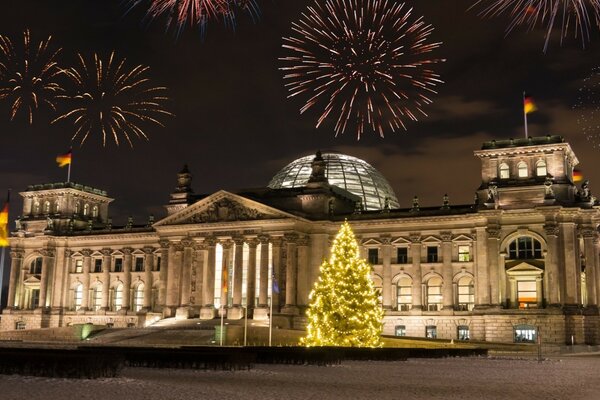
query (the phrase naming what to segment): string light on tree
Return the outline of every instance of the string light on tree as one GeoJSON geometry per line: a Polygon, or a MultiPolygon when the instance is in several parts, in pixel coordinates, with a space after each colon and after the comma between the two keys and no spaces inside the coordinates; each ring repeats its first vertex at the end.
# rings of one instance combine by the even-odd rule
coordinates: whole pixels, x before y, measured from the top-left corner
{"type": "Polygon", "coordinates": [[[310,303],[307,313],[308,322],[307,335],[301,339],[301,344],[308,346],[378,347],[382,346],[381,339],[383,312],[378,299],[378,293],[371,278],[371,267],[365,260],[360,258],[358,245],[354,233],[346,220],[335,238],[331,251],[331,258],[324,261],[320,268],[320,275],[310,295],[310,303]]]}

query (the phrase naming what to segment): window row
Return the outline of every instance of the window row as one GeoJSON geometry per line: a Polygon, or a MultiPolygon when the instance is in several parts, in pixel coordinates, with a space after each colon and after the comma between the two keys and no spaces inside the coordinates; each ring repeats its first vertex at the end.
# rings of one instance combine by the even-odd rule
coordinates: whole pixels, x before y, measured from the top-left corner
{"type": "MultiPolygon", "coordinates": [[[[475,301],[473,279],[469,276],[463,276],[457,282],[454,291],[455,291],[454,308],[460,311],[469,311],[473,309],[475,301]]],[[[425,302],[424,307],[426,311],[438,311],[442,309],[443,303],[443,280],[436,276],[429,279],[424,286],[425,292],[424,298],[425,302]]],[[[412,308],[413,302],[413,283],[410,277],[404,276],[398,280],[396,287],[396,303],[398,311],[408,311],[412,308]]]]}
{"type": "MultiPolygon", "coordinates": [[[[409,257],[409,251],[408,247],[398,247],[396,250],[396,256],[394,260],[393,256],[391,262],[397,264],[408,264],[412,262],[412,256],[409,257]]],[[[456,253],[453,261],[464,262],[468,262],[472,261],[471,252],[471,245],[459,245],[457,255],[456,253]]],[[[422,261],[429,263],[437,263],[441,261],[441,257],[439,255],[440,251],[438,246],[426,246],[425,258],[422,261]]],[[[380,257],[380,252],[378,248],[369,248],[367,252],[367,261],[373,265],[382,264],[382,260],[380,257]]]]}
{"type": "MultiPolygon", "coordinates": [[[[53,202],[49,200],[44,201],[43,204],[36,200],[33,204],[33,208],[32,211],[33,215],[45,214],[45,215],[53,213],[57,214],[61,212],[61,202],[57,200],[53,202]]],[[[81,202],[75,202],[74,209],[74,214],[80,214],[85,217],[90,216],[90,214],[92,218],[98,218],[99,214],[99,209],[98,205],[91,205],[88,203],[81,204],[81,202]]]]}
{"type": "MultiPolygon", "coordinates": [[[[145,272],[145,256],[140,256],[138,257],[134,257],[132,261],[132,272],[145,272]]],[[[90,273],[101,273],[103,270],[103,258],[93,258],[91,266],[90,273]]],[[[121,257],[113,258],[111,272],[124,272],[124,259],[121,257]]],[[[83,273],[83,269],[84,259],[78,258],[74,259],[74,263],[72,271],[75,273],[83,273]]],[[[153,271],[160,271],[161,267],[161,257],[157,256],[154,260],[153,267],[153,271]]]]}
{"type": "MultiPolygon", "coordinates": [[[[145,284],[140,282],[131,289],[130,303],[129,308],[135,312],[139,312],[144,308],[145,292],[145,284]]],[[[124,284],[119,283],[110,289],[108,305],[110,310],[115,312],[121,310],[124,306],[124,298],[123,294],[124,290],[124,284]]],[[[103,288],[101,284],[96,284],[90,290],[88,302],[90,310],[97,311],[101,310],[103,306],[103,288]]],[[[72,303],[72,309],[78,311],[82,309],[84,296],[84,291],[83,284],[79,283],[73,288],[72,303]]]]}
{"type": "MultiPolygon", "coordinates": [[[[547,163],[543,160],[538,160],[535,165],[535,176],[541,177],[545,177],[547,174],[547,163]]],[[[529,177],[529,168],[527,163],[521,160],[517,165],[517,174],[518,178],[525,178],[529,177]]],[[[511,178],[510,166],[506,163],[501,163],[499,166],[499,175],[500,179],[507,179],[511,178]]]]}
{"type": "MultiPolygon", "coordinates": [[[[470,331],[469,326],[463,325],[459,325],[461,326],[457,326],[457,340],[470,340],[470,331]]],[[[425,328],[425,338],[437,339],[437,326],[433,325],[427,325],[425,328]]],[[[395,325],[395,336],[402,337],[406,336],[406,325],[395,325]]]]}

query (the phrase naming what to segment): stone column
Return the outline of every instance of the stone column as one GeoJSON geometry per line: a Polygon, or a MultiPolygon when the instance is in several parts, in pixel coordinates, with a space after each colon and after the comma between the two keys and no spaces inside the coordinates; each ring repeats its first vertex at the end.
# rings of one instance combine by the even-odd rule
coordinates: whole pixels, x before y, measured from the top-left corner
{"type": "Polygon", "coordinates": [[[260,257],[260,279],[259,286],[258,307],[255,311],[253,317],[255,319],[266,319],[269,307],[268,301],[269,279],[269,237],[265,235],[258,236],[261,248],[260,257]]]}
{"type": "Polygon", "coordinates": [[[548,223],[544,226],[547,242],[547,250],[545,258],[545,273],[547,278],[548,306],[553,307],[559,307],[561,302],[561,289],[562,283],[560,279],[558,260],[558,241],[559,229],[556,224],[548,223]]]}
{"type": "Polygon", "coordinates": [[[232,286],[232,278],[229,268],[232,259],[233,241],[222,241],[223,252],[222,263],[219,267],[221,270],[221,279],[220,290],[221,294],[220,297],[221,301],[222,309],[227,309],[229,306],[229,292],[232,286]]]}
{"type": "Polygon", "coordinates": [[[499,252],[500,226],[496,225],[490,225],[487,229],[488,234],[487,243],[487,250],[489,266],[489,281],[488,283],[490,287],[490,305],[494,307],[499,307],[501,302],[499,289],[500,285],[499,278],[499,252]]]}
{"type": "Polygon", "coordinates": [[[252,239],[248,241],[249,248],[249,252],[247,280],[246,301],[246,306],[250,312],[255,308],[256,286],[256,258],[257,246],[259,242],[257,239],[252,239]]]}
{"type": "Polygon", "coordinates": [[[443,311],[454,311],[454,295],[453,291],[454,287],[453,280],[452,251],[452,232],[441,232],[442,244],[442,263],[443,293],[443,311]]]}
{"type": "MultiPolygon", "coordinates": [[[[91,255],[92,251],[89,249],[84,249],[80,251],[83,256],[83,272],[82,281],[83,289],[82,298],[81,311],[86,311],[89,309],[90,289],[90,279],[91,259],[91,255]]],[[[123,292],[126,293],[126,287],[123,292]]]]}
{"type": "Polygon", "coordinates": [[[166,298],[168,281],[169,261],[169,242],[166,240],[162,240],[159,242],[160,248],[161,260],[161,264],[159,274],[159,282],[158,305],[162,310],[166,305],[166,298]]]}
{"type": "Polygon", "coordinates": [[[309,284],[310,271],[309,268],[309,246],[308,248],[309,239],[307,236],[303,236],[298,239],[297,244],[297,298],[296,298],[298,306],[307,306],[310,289],[309,284]]]}
{"type": "Polygon", "coordinates": [[[409,237],[411,244],[410,246],[411,250],[413,271],[412,294],[412,310],[419,313],[422,309],[422,302],[423,298],[422,283],[421,258],[422,246],[420,241],[422,237],[417,233],[411,233],[409,237]]]}
{"type": "Polygon", "coordinates": [[[563,300],[565,306],[577,307],[580,303],[580,295],[579,291],[580,285],[580,266],[578,258],[577,244],[575,228],[575,224],[572,222],[560,222],[559,225],[560,234],[563,242],[564,263],[564,270],[563,278],[565,282],[565,295],[563,300]]]}
{"type": "Polygon", "coordinates": [[[214,300],[215,279],[216,259],[216,238],[209,237],[204,240],[207,251],[207,263],[203,271],[203,286],[202,290],[203,296],[203,305],[200,317],[202,319],[211,319],[215,317],[214,300]]]}
{"type": "Polygon", "coordinates": [[[23,259],[23,250],[19,249],[11,250],[11,266],[9,282],[9,287],[7,307],[12,309],[17,307],[16,300],[16,296],[17,288],[19,284],[19,278],[22,267],[23,259]]]}
{"type": "Polygon", "coordinates": [[[384,310],[392,310],[392,279],[391,262],[392,250],[391,237],[385,236],[380,238],[382,245],[381,244],[382,260],[382,269],[383,267],[382,276],[382,288],[383,306],[384,310]]]}
{"type": "Polygon", "coordinates": [[[123,260],[123,277],[124,275],[123,284],[123,305],[122,310],[125,314],[131,307],[131,280],[132,258],[132,248],[124,248],[122,251],[124,255],[123,260]]]}
{"type": "Polygon", "coordinates": [[[282,247],[283,241],[281,237],[271,238],[272,248],[272,265],[274,278],[278,284],[280,293],[276,293],[272,292],[272,297],[273,311],[274,313],[279,311],[281,294],[282,286],[281,282],[282,272],[282,247]]]}
{"type": "Polygon", "coordinates": [[[109,302],[110,282],[110,278],[111,264],[112,258],[111,256],[112,250],[108,248],[100,250],[103,256],[102,269],[103,276],[102,281],[102,310],[106,311],[109,310],[109,302]]]}
{"type": "Polygon", "coordinates": [[[237,237],[233,239],[234,245],[234,260],[233,283],[233,307],[240,308],[242,304],[243,266],[243,252],[244,238],[237,237]]]}
{"type": "Polygon", "coordinates": [[[72,257],[73,251],[69,249],[64,249],[64,268],[62,289],[60,304],[63,309],[69,309],[71,305],[68,297],[71,293],[69,285],[70,280],[70,276],[72,269],[72,257]]]}
{"type": "Polygon", "coordinates": [[[585,260],[586,260],[585,266],[586,280],[588,295],[588,305],[594,307],[598,306],[597,299],[596,274],[597,274],[595,262],[596,252],[595,242],[597,233],[593,227],[586,227],[581,229],[581,233],[584,243],[585,260]]]}
{"type": "Polygon", "coordinates": [[[194,258],[195,268],[195,280],[193,289],[194,297],[194,301],[193,303],[195,307],[194,311],[194,315],[199,314],[199,309],[198,305],[203,305],[203,277],[205,265],[205,254],[204,252],[205,248],[204,244],[196,243],[194,247],[195,254],[194,258]]]}
{"type": "Polygon", "coordinates": [[[47,295],[53,311],[56,313],[61,311],[62,305],[62,295],[64,288],[65,277],[68,273],[65,267],[65,249],[62,245],[55,248],[55,254],[51,282],[51,296],[47,295]]]}
{"type": "Polygon", "coordinates": [[[488,255],[488,237],[490,234],[499,236],[500,232],[498,230],[494,231],[487,230],[484,228],[477,228],[477,258],[474,269],[475,277],[475,295],[476,293],[475,307],[488,307],[490,304],[490,300],[489,279],[488,266],[489,258],[494,255],[488,255]]]}
{"type": "Polygon", "coordinates": [[[146,247],[143,249],[144,253],[144,301],[143,306],[145,311],[148,312],[152,311],[153,276],[152,273],[154,261],[154,248],[150,247],[146,247]]]}
{"type": "Polygon", "coordinates": [[[179,292],[178,307],[176,314],[178,319],[188,319],[190,316],[190,306],[192,267],[193,251],[194,241],[190,239],[185,239],[181,241],[181,245],[183,246],[182,251],[177,257],[178,285],[179,292]]]}
{"type": "Polygon", "coordinates": [[[286,303],[283,312],[287,314],[298,315],[297,300],[297,244],[298,236],[295,234],[289,234],[285,236],[286,244],[286,296],[285,294],[286,303]]]}
{"type": "Polygon", "coordinates": [[[180,243],[171,243],[168,253],[169,253],[167,279],[166,308],[163,312],[163,315],[170,317],[174,317],[179,303],[179,298],[180,288],[179,284],[180,276],[180,265],[182,257],[183,247],[180,243]]]}

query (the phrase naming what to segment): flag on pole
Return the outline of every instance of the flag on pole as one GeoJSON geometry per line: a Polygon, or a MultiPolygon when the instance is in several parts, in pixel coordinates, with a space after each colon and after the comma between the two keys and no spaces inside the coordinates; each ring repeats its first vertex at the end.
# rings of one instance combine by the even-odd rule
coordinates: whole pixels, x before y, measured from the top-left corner
{"type": "Polygon", "coordinates": [[[583,175],[581,171],[576,169],[574,170],[573,171],[573,182],[576,183],[583,181],[583,175]]]}
{"type": "Polygon", "coordinates": [[[534,99],[530,96],[526,95],[524,97],[524,112],[525,114],[529,114],[534,112],[537,111],[537,107],[533,100],[534,99]]]}
{"type": "Polygon", "coordinates": [[[272,292],[276,294],[279,294],[280,292],[279,286],[277,281],[275,277],[275,275],[273,275],[272,278],[272,292]]]}
{"type": "Polygon", "coordinates": [[[8,198],[0,212],[0,247],[9,247],[8,234],[8,218],[9,202],[8,198]]]}
{"type": "Polygon", "coordinates": [[[56,163],[57,161],[59,167],[64,167],[71,164],[72,160],[72,151],[70,148],[67,153],[59,155],[56,158],[56,163]]]}

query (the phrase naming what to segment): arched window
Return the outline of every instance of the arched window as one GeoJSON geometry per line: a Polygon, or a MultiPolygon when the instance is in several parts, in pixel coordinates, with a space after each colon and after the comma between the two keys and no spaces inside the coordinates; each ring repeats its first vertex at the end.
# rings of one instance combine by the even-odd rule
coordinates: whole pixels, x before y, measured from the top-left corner
{"type": "Polygon", "coordinates": [[[542,259],[542,248],[541,243],[537,240],[531,237],[527,236],[523,236],[516,239],[509,244],[508,250],[508,259],[542,259]]]}
{"type": "Polygon", "coordinates": [[[546,176],[547,174],[547,165],[545,161],[543,160],[541,160],[537,162],[536,167],[536,175],[542,177],[546,176]]]}
{"type": "Polygon", "coordinates": [[[458,280],[457,288],[458,294],[458,310],[463,311],[469,311],[473,309],[474,303],[474,288],[473,279],[469,276],[464,276],[458,280]]]}
{"type": "Polygon", "coordinates": [[[83,295],[83,285],[80,283],[75,286],[74,290],[73,299],[73,307],[76,311],[80,309],[82,305],[83,295]]]}
{"type": "Polygon", "coordinates": [[[34,203],[33,208],[33,214],[36,215],[40,213],[40,205],[39,201],[36,200],[34,203]]]}
{"type": "Polygon", "coordinates": [[[427,281],[427,311],[437,311],[441,310],[442,302],[442,280],[439,276],[434,276],[427,281]]]}
{"type": "Polygon", "coordinates": [[[133,309],[136,313],[137,312],[141,311],[144,305],[144,290],[145,286],[143,283],[139,283],[135,288],[134,290],[133,297],[133,309]]]}
{"type": "Polygon", "coordinates": [[[49,214],[51,209],[51,205],[50,201],[45,201],[44,206],[44,214],[49,214]]]}
{"type": "Polygon", "coordinates": [[[517,167],[518,171],[518,177],[520,178],[524,178],[528,177],[528,168],[526,163],[522,161],[520,162],[519,162],[517,167]]]}
{"type": "Polygon", "coordinates": [[[86,203],[84,206],[83,211],[83,216],[87,216],[89,213],[89,204],[86,203]]]}
{"type": "Polygon", "coordinates": [[[124,284],[120,283],[119,284],[115,286],[113,296],[113,303],[112,305],[113,311],[118,311],[122,308],[123,304],[123,285],[124,284]]]}
{"type": "Polygon", "coordinates": [[[403,276],[398,280],[397,287],[397,305],[399,311],[409,311],[412,307],[412,281],[408,276],[403,276]]]}
{"type": "Polygon", "coordinates": [[[94,205],[96,206],[93,206],[92,211],[92,216],[93,218],[97,218],[98,217],[99,209],[98,211],[98,206],[94,205]]]}
{"type": "Polygon", "coordinates": [[[55,213],[59,213],[60,211],[60,201],[58,200],[56,200],[54,210],[55,213]]]}
{"type": "Polygon", "coordinates": [[[74,212],[75,214],[79,214],[80,204],[78,201],[76,203],[75,201],[74,212]]]}
{"type": "Polygon", "coordinates": [[[37,257],[37,258],[33,260],[30,264],[30,274],[34,274],[38,275],[42,273],[42,264],[43,260],[42,257],[37,257]]]}
{"type": "Polygon", "coordinates": [[[92,294],[92,304],[93,310],[97,311],[101,309],[102,305],[102,297],[103,293],[102,288],[102,283],[98,283],[94,286],[92,294]]]}
{"type": "Polygon", "coordinates": [[[500,174],[500,179],[508,179],[510,176],[510,172],[508,164],[504,163],[502,163],[499,168],[500,174]]]}

